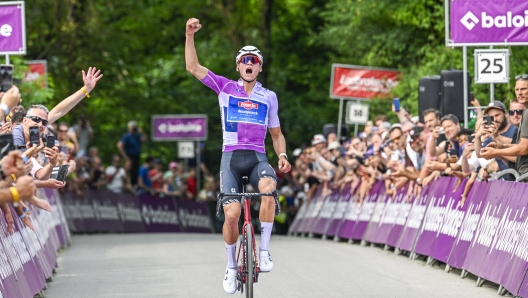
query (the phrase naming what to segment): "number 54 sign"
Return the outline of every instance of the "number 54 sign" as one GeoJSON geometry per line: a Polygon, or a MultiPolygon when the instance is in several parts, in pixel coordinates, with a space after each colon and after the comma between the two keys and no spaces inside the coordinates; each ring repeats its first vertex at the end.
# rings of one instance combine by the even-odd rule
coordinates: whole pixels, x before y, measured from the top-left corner
{"type": "Polygon", "coordinates": [[[509,83],[509,49],[477,49],[475,52],[475,83],[479,84],[492,83],[509,83]]]}

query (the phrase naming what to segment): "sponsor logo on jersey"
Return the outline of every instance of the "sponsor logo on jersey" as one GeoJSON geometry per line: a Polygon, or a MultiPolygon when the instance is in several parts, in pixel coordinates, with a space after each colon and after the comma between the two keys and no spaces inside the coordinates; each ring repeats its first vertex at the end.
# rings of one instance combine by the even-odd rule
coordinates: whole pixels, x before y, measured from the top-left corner
{"type": "Polygon", "coordinates": [[[258,104],[252,102],[248,100],[249,101],[242,102],[238,102],[238,107],[241,107],[247,110],[258,109],[258,104]]]}

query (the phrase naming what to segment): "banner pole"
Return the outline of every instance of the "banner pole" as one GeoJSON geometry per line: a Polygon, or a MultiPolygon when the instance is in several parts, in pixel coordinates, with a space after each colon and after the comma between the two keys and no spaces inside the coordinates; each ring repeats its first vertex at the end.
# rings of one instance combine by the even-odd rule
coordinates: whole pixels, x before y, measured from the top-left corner
{"type": "Polygon", "coordinates": [[[10,58],[8,54],[5,55],[6,59],[6,64],[10,64],[10,58]]]}
{"type": "Polygon", "coordinates": [[[201,184],[200,177],[200,173],[201,169],[200,164],[201,166],[200,153],[200,140],[196,141],[196,145],[197,145],[195,150],[196,154],[195,153],[196,165],[196,175],[195,179],[196,183],[196,193],[198,197],[200,190],[200,182],[201,184]]]}
{"type": "Polygon", "coordinates": [[[467,46],[463,46],[463,92],[464,112],[464,127],[468,129],[468,90],[467,69],[467,46]]]}
{"type": "MultiPolygon", "coordinates": [[[[358,134],[358,123],[353,124],[355,125],[354,132],[354,136],[357,136],[358,134]]],[[[356,100],[356,104],[357,102],[358,104],[362,102],[360,100],[356,100]]]]}
{"type": "MultiPolygon", "coordinates": [[[[494,101],[494,83],[491,83],[490,86],[490,103],[494,101]]],[[[490,46],[490,49],[493,49],[493,46],[490,46]]]]}
{"type": "Polygon", "coordinates": [[[343,103],[343,98],[340,98],[339,111],[338,119],[337,136],[337,140],[340,140],[341,134],[342,119],[343,103]]]}

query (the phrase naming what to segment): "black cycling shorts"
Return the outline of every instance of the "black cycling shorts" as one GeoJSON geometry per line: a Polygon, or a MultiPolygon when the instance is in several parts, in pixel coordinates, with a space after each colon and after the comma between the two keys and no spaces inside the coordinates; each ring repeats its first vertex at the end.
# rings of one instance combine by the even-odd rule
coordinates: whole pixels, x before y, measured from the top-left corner
{"type": "MultiPolygon", "coordinates": [[[[222,155],[220,170],[220,191],[224,193],[242,193],[242,177],[247,176],[251,185],[257,190],[260,179],[267,178],[277,181],[277,178],[274,170],[269,163],[265,154],[250,150],[237,150],[230,152],[224,152],[222,155]]],[[[222,206],[236,202],[241,203],[241,197],[224,197],[222,201],[222,206]]]]}

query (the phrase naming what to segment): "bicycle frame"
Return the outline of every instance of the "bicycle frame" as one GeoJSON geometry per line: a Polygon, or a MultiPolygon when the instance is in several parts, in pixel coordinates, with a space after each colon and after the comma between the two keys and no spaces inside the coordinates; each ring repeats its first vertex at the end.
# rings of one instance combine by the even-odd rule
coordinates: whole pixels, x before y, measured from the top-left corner
{"type": "Polygon", "coordinates": [[[258,260],[254,230],[251,219],[251,198],[254,196],[270,196],[274,197],[276,206],[276,212],[281,209],[278,205],[278,195],[276,191],[269,193],[246,193],[246,185],[244,184],[242,193],[231,193],[227,194],[223,193],[219,193],[219,201],[224,197],[231,196],[243,197],[244,215],[244,220],[242,225],[241,238],[239,246],[237,258],[238,270],[237,279],[239,283],[238,289],[242,292],[244,291],[244,284],[247,284],[250,288],[246,290],[246,297],[253,297],[253,293],[252,284],[258,282],[258,277],[259,271],[258,260]],[[252,252],[247,250],[246,247],[250,243],[252,252]],[[251,282],[248,282],[248,277],[252,277],[251,282]],[[249,259],[249,255],[252,253],[253,257],[249,259]],[[247,262],[252,259],[254,262],[247,262]]]}

